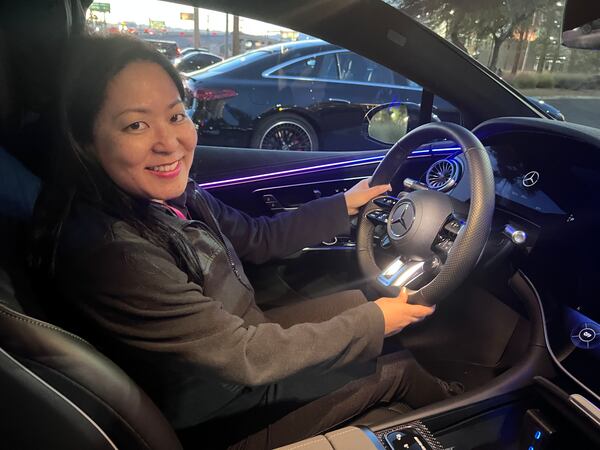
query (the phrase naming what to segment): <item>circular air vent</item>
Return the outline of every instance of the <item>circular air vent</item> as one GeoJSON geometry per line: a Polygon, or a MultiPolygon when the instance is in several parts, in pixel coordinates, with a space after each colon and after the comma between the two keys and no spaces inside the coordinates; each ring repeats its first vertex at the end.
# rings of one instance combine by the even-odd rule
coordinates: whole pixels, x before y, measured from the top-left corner
{"type": "Polygon", "coordinates": [[[449,190],[456,185],[460,177],[461,166],[456,160],[450,159],[444,159],[435,162],[431,165],[426,174],[425,179],[427,186],[431,189],[444,192],[449,190]]]}

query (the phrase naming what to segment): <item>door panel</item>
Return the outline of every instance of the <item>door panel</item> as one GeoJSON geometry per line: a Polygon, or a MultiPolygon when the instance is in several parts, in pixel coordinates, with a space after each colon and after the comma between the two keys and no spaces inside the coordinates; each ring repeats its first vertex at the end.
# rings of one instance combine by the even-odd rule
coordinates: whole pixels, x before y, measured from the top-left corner
{"type": "MultiPolygon", "coordinates": [[[[319,196],[331,195],[348,189],[360,180],[371,175],[387,150],[364,152],[304,152],[206,147],[198,147],[191,175],[202,187],[226,203],[254,216],[271,215],[289,208],[294,208],[319,196]]],[[[330,242],[315,244],[283,259],[256,266],[245,264],[245,269],[254,287],[259,301],[274,306],[290,300],[319,295],[338,289],[343,286],[347,289],[358,287],[355,280],[360,280],[354,250],[355,240],[353,231],[349,236],[338,236],[330,242]]],[[[403,178],[408,176],[417,177],[437,158],[443,157],[443,153],[431,153],[425,157],[420,153],[407,160],[399,171],[394,191],[400,191],[403,178]]]]}
{"type": "MultiPolygon", "coordinates": [[[[369,176],[385,154],[385,150],[369,152],[304,152],[206,147],[198,147],[196,153],[190,176],[202,186],[227,203],[252,215],[269,214],[270,210],[253,192],[259,189],[294,184],[318,182],[327,179],[343,179],[369,176]]],[[[313,199],[312,189],[309,196],[292,201],[296,204],[313,199]]]]}
{"type": "Polygon", "coordinates": [[[197,183],[206,183],[243,177],[248,177],[272,172],[292,170],[304,167],[335,163],[351,160],[358,160],[371,158],[382,157],[387,150],[380,150],[360,152],[305,152],[274,150],[261,150],[244,148],[197,146],[190,175],[197,183]]]}

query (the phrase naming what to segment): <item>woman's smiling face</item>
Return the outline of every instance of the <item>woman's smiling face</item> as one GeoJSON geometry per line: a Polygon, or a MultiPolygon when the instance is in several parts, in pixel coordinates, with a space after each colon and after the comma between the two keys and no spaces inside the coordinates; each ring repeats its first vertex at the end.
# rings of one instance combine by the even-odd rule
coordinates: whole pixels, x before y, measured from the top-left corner
{"type": "Polygon", "coordinates": [[[144,61],[136,61],[129,64],[109,82],[103,104],[94,124],[93,147],[102,166],[113,181],[123,190],[136,197],[158,200],[172,199],[182,194],[186,186],[197,140],[196,128],[185,113],[184,106],[177,87],[165,70],[155,63],[144,61]]]}

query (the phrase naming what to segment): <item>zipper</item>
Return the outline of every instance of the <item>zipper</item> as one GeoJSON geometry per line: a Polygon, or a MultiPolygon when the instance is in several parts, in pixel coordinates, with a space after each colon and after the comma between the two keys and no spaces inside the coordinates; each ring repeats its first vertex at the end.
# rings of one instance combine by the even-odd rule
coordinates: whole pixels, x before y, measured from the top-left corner
{"type": "Polygon", "coordinates": [[[207,224],[201,221],[197,220],[193,220],[192,222],[196,223],[218,242],[222,243],[223,249],[224,249],[229,263],[233,271],[239,280],[243,282],[241,276],[237,267],[234,261],[231,253],[220,232],[218,234],[214,232],[212,228],[207,224]]]}
{"type": "MultiPolygon", "coordinates": [[[[214,232],[212,228],[207,224],[199,220],[191,220],[191,222],[199,224],[207,233],[217,241],[221,243],[222,245],[231,268],[238,279],[244,286],[248,287],[242,278],[240,273],[234,261],[231,253],[218,226],[211,213],[209,211],[208,215],[213,224],[218,232],[218,234],[214,232]]],[[[170,207],[162,208],[165,210],[171,215],[178,218],[174,212],[170,207]]],[[[207,216],[204,213],[203,216],[207,216]]]]}
{"type": "Polygon", "coordinates": [[[238,279],[244,286],[249,287],[243,279],[234,261],[229,248],[226,243],[223,235],[210,210],[206,205],[204,199],[194,190],[194,196],[202,203],[201,208],[203,209],[202,214],[205,220],[211,221],[216,232],[207,224],[201,221],[194,221],[201,224],[204,229],[212,236],[219,240],[223,246],[229,263],[231,268],[238,279]]]}

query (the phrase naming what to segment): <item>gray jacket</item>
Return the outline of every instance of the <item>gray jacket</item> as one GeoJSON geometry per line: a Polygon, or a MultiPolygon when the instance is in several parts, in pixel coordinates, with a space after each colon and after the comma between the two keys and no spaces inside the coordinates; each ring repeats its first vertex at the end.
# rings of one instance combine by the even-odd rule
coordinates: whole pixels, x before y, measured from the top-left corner
{"type": "Polygon", "coordinates": [[[285,212],[272,217],[253,218],[226,205],[190,183],[183,197],[174,202],[186,210],[192,220],[182,220],[164,211],[164,218],[183,231],[199,254],[204,282],[202,286],[191,282],[169,253],[145,240],[131,227],[82,202],[76,203],[63,229],[56,261],[56,279],[65,299],[62,313],[67,321],[117,363],[145,389],[176,427],[187,427],[226,413],[228,405],[245,394],[258,399],[266,386],[306,370],[327,371],[376,357],[381,351],[384,334],[383,314],[375,304],[369,303],[353,308],[326,322],[299,324],[286,329],[268,321],[255,303],[253,289],[244,273],[240,259],[256,263],[288,255],[304,247],[348,231],[349,222],[344,198],[342,194],[313,201],[292,212],[285,212]]]}

